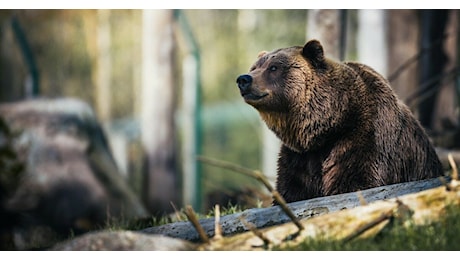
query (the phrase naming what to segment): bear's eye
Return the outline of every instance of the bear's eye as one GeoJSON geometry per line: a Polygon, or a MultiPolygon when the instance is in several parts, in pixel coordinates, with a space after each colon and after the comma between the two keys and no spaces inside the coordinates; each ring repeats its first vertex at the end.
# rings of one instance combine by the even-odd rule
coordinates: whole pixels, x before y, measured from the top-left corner
{"type": "Polygon", "coordinates": [[[277,66],[273,65],[269,67],[269,70],[272,71],[276,71],[278,69],[277,66]]]}

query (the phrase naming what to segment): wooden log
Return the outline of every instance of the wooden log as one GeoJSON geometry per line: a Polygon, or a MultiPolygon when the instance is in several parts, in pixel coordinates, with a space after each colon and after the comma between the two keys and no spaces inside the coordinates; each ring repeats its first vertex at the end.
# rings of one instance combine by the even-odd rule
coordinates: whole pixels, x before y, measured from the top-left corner
{"type": "Polygon", "coordinates": [[[262,240],[259,235],[248,232],[218,239],[209,244],[203,244],[197,249],[202,250],[265,250],[274,247],[283,248],[295,246],[309,239],[339,240],[346,241],[359,237],[368,237],[377,234],[389,223],[389,219],[398,219],[403,226],[414,225],[423,225],[440,219],[447,207],[460,205],[460,184],[459,180],[454,180],[447,185],[387,200],[382,200],[362,206],[334,212],[320,217],[300,220],[304,228],[300,231],[293,223],[287,223],[273,227],[266,228],[258,231],[263,237],[262,240]]]}
{"type": "MultiPolygon", "coordinates": [[[[294,202],[288,204],[291,209],[299,219],[307,219],[327,213],[356,207],[362,205],[362,198],[368,203],[402,196],[407,194],[414,193],[441,186],[443,182],[440,178],[411,182],[383,186],[361,191],[325,197],[321,197],[303,201],[294,202]]],[[[239,213],[223,216],[220,217],[222,229],[222,235],[227,236],[248,231],[248,227],[240,219],[240,218],[260,229],[261,228],[282,224],[290,221],[289,217],[285,214],[279,206],[272,206],[274,207],[249,209],[239,213]]],[[[191,241],[199,241],[198,233],[190,222],[176,222],[164,225],[148,228],[140,231],[151,234],[159,234],[191,241]]],[[[214,236],[214,218],[198,220],[201,225],[209,238],[214,236]]]]}

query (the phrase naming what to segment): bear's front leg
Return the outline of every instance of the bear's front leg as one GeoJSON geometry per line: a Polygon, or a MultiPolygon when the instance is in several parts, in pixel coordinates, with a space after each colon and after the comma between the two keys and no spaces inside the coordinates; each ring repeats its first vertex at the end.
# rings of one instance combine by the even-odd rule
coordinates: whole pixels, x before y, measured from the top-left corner
{"type": "Polygon", "coordinates": [[[323,161],[322,170],[322,178],[323,196],[327,196],[358,191],[367,189],[379,186],[386,185],[385,181],[379,173],[379,169],[375,160],[363,160],[366,155],[370,154],[370,151],[364,147],[353,147],[348,149],[338,146],[333,149],[328,157],[323,161]]]}
{"type": "Polygon", "coordinates": [[[300,153],[294,151],[283,145],[280,152],[278,162],[278,173],[276,187],[277,190],[280,194],[288,203],[291,202],[309,199],[311,198],[323,196],[321,185],[322,181],[321,168],[321,156],[317,154],[308,152],[300,153]]]}

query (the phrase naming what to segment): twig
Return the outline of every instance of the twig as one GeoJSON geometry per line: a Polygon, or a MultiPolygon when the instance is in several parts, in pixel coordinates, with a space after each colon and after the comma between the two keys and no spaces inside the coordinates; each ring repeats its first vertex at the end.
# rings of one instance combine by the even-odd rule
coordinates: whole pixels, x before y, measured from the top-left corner
{"type": "Polygon", "coordinates": [[[357,195],[361,206],[367,205],[368,204],[364,197],[363,196],[360,190],[359,192],[358,190],[357,195]]]}
{"type": "Polygon", "coordinates": [[[386,220],[391,220],[398,219],[402,221],[406,219],[410,219],[413,213],[413,211],[399,199],[397,197],[396,201],[397,207],[383,213],[377,218],[355,230],[353,233],[346,237],[343,241],[345,243],[350,241],[364,233],[366,231],[372,228],[386,220]]]}
{"type": "Polygon", "coordinates": [[[299,230],[303,230],[303,227],[294,214],[289,208],[287,204],[280,194],[276,191],[266,178],[260,171],[248,169],[232,163],[227,162],[209,158],[201,156],[198,156],[197,159],[203,162],[214,166],[231,170],[244,174],[247,176],[254,178],[260,181],[269,191],[274,199],[293,222],[297,226],[299,230]]]}
{"type": "Polygon", "coordinates": [[[459,180],[458,179],[458,170],[455,162],[451,153],[449,153],[448,156],[448,160],[451,166],[452,170],[452,175],[450,183],[446,184],[445,183],[447,190],[452,191],[453,191],[457,190],[460,184],[459,180]]]}
{"type": "Polygon", "coordinates": [[[171,200],[170,203],[173,209],[174,209],[174,213],[175,213],[177,219],[181,221],[183,220],[181,216],[180,217],[180,212],[178,211],[176,206],[175,205],[171,200]]]}
{"type": "Polygon", "coordinates": [[[443,36],[438,39],[434,41],[428,46],[424,48],[421,48],[418,53],[417,53],[408,59],[401,65],[388,77],[388,81],[391,82],[398,78],[402,72],[403,72],[413,63],[418,61],[421,57],[421,56],[427,52],[429,52],[435,47],[441,45],[444,41],[446,39],[451,36],[453,35],[451,34],[444,34],[443,36]]]}
{"type": "Polygon", "coordinates": [[[270,191],[274,190],[270,183],[269,183],[260,171],[254,170],[249,169],[232,163],[214,159],[202,156],[198,156],[197,159],[198,160],[211,165],[218,167],[223,168],[244,174],[245,175],[256,179],[262,182],[266,188],[270,191]]]}
{"type": "Polygon", "coordinates": [[[222,234],[222,228],[220,224],[220,208],[218,204],[217,205],[216,203],[214,212],[215,214],[215,232],[214,239],[221,239],[223,237],[222,234]]]}
{"type": "Polygon", "coordinates": [[[185,213],[188,219],[192,224],[198,233],[203,243],[209,243],[209,239],[203,228],[198,221],[198,219],[193,209],[190,205],[187,205],[185,211],[185,213]]]}
{"type": "Polygon", "coordinates": [[[354,232],[345,238],[344,238],[343,242],[346,243],[350,241],[364,233],[366,231],[372,228],[386,220],[391,219],[393,216],[393,209],[389,211],[384,213],[383,213],[377,218],[354,231],[354,232]]]}
{"type": "Polygon", "coordinates": [[[452,180],[458,180],[458,170],[455,162],[451,153],[449,153],[448,156],[448,160],[452,169],[452,180]]]}
{"type": "Polygon", "coordinates": [[[406,98],[404,102],[411,108],[413,108],[427,98],[434,94],[439,89],[435,88],[430,87],[435,84],[440,84],[441,87],[447,83],[442,84],[441,79],[448,80],[451,76],[451,80],[455,79],[455,77],[459,72],[457,66],[449,71],[434,76],[430,78],[421,84],[415,92],[411,94],[406,98]]]}
{"type": "Polygon", "coordinates": [[[269,248],[268,247],[271,242],[269,239],[264,236],[264,234],[257,229],[254,224],[250,223],[245,220],[243,216],[240,216],[239,218],[242,223],[245,227],[251,231],[258,237],[263,241],[264,245],[265,248],[269,248]]]}
{"type": "Polygon", "coordinates": [[[292,211],[291,211],[287,205],[287,204],[280,194],[275,190],[272,191],[273,198],[277,201],[279,205],[288,216],[293,222],[297,227],[299,230],[299,231],[304,229],[304,228],[292,211]]]}

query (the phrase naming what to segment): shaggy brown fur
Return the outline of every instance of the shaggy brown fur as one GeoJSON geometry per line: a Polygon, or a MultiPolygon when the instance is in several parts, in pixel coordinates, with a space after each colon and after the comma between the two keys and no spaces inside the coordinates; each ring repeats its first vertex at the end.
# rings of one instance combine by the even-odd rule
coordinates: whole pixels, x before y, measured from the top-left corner
{"type": "Polygon", "coordinates": [[[442,166],[425,132],[406,106],[399,101],[387,81],[375,71],[366,65],[352,62],[341,63],[325,58],[321,44],[316,39],[306,43],[304,47],[298,46],[280,49],[268,53],[262,52],[248,74],[240,75],[237,80],[238,86],[245,102],[257,109],[267,125],[281,140],[283,144],[280,151],[278,163],[277,189],[287,202],[362,190],[378,186],[436,177],[443,174],[442,166]]]}

